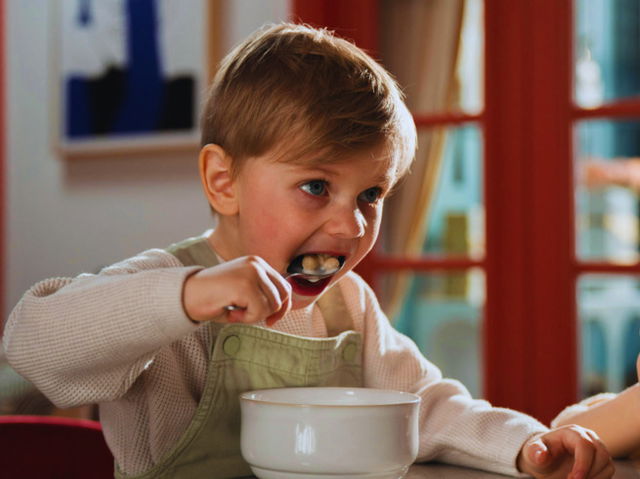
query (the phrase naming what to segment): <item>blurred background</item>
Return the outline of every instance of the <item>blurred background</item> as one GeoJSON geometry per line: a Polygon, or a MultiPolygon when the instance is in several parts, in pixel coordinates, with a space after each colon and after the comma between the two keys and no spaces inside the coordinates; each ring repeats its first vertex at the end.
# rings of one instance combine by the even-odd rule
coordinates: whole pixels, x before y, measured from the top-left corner
{"type": "MultiPolygon", "coordinates": [[[[198,117],[203,94],[219,59],[243,38],[264,23],[292,20],[330,27],[368,51],[396,75],[419,129],[419,152],[411,173],[387,204],[379,245],[358,270],[373,285],[390,320],[449,376],[462,380],[474,395],[548,420],[568,404],[599,391],[619,391],[636,381],[635,360],[640,350],[640,98],[640,4],[639,0],[169,0],[0,0],[0,150],[2,266],[2,307],[5,319],[24,291],[41,279],[90,272],[151,247],[161,248],[214,226],[197,177],[198,117]]],[[[58,411],[0,360],[0,412],[92,416],[93,410],[58,411]]]]}

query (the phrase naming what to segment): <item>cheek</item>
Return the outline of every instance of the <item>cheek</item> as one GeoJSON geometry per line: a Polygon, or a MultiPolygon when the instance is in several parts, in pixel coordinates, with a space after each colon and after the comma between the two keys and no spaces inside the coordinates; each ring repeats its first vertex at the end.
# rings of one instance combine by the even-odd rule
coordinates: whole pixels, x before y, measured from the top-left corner
{"type": "Polygon", "coordinates": [[[256,233],[265,237],[268,237],[273,234],[278,232],[279,227],[278,222],[278,217],[271,208],[260,207],[256,209],[254,216],[252,214],[251,223],[253,228],[256,233]]]}
{"type": "Polygon", "coordinates": [[[276,261],[281,254],[287,255],[291,253],[290,249],[294,249],[301,233],[299,224],[305,224],[294,211],[281,202],[265,202],[256,204],[250,215],[245,215],[243,220],[244,224],[244,230],[250,239],[252,253],[258,252],[262,256],[266,256],[276,261]]]}

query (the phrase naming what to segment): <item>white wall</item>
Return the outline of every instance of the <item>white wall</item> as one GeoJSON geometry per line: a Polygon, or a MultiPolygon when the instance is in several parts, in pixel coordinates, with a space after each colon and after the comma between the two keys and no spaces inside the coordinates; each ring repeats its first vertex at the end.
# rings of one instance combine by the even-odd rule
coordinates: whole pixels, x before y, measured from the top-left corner
{"type": "MultiPolygon", "coordinates": [[[[7,142],[7,263],[3,265],[7,285],[5,318],[28,286],[42,279],[53,276],[73,276],[84,271],[92,271],[151,247],[163,247],[182,238],[199,233],[212,226],[212,220],[197,177],[197,155],[184,155],[171,157],[88,159],[71,161],[58,158],[51,148],[50,135],[54,115],[50,84],[53,58],[51,49],[53,0],[7,0],[7,142]]],[[[226,50],[265,22],[286,20],[289,12],[289,0],[224,0],[224,37],[222,44],[226,50]]]]}

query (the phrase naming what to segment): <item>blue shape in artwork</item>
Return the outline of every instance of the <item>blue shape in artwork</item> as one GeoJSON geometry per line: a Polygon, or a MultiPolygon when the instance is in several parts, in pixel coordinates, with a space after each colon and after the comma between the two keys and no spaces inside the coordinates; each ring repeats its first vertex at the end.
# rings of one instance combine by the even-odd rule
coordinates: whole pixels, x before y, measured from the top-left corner
{"type": "Polygon", "coordinates": [[[91,123],[90,118],[88,95],[88,85],[84,78],[71,77],[67,79],[65,86],[67,102],[66,109],[66,132],[69,137],[81,137],[91,134],[90,127],[91,123]]]}
{"type": "Polygon", "coordinates": [[[154,0],[128,0],[126,3],[128,67],[127,71],[126,96],[120,112],[116,120],[113,133],[150,132],[154,130],[156,125],[160,107],[162,103],[163,83],[161,76],[157,39],[157,16],[154,0]]]}
{"type": "Polygon", "coordinates": [[[92,23],[93,19],[91,13],[91,0],[81,0],[78,11],[77,23],[81,26],[85,27],[92,23]]]}
{"type": "MultiPolygon", "coordinates": [[[[65,132],[68,138],[75,139],[106,135],[124,135],[134,133],[150,133],[165,130],[190,129],[193,125],[193,79],[176,78],[167,83],[162,76],[158,29],[162,19],[158,18],[157,0],[124,0],[122,6],[126,60],[125,64],[105,64],[103,72],[98,76],[73,75],[65,78],[66,109],[65,116],[65,132]]],[[[97,23],[91,0],[81,0],[74,18],[79,28],[90,28],[97,23]]]]}

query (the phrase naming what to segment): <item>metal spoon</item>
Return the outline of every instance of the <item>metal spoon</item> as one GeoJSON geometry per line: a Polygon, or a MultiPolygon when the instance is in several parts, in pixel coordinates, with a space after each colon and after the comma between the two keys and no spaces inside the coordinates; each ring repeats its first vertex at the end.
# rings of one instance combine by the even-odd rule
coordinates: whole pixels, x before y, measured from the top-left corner
{"type": "MultiPolygon", "coordinates": [[[[317,268],[311,273],[303,271],[301,266],[295,266],[291,269],[295,269],[296,271],[290,273],[283,277],[286,279],[297,277],[303,277],[311,282],[316,282],[326,278],[335,274],[343,267],[340,264],[338,267],[331,270],[326,270],[322,268],[317,268]]],[[[246,308],[232,304],[224,307],[224,311],[245,310],[246,308]]]]}

